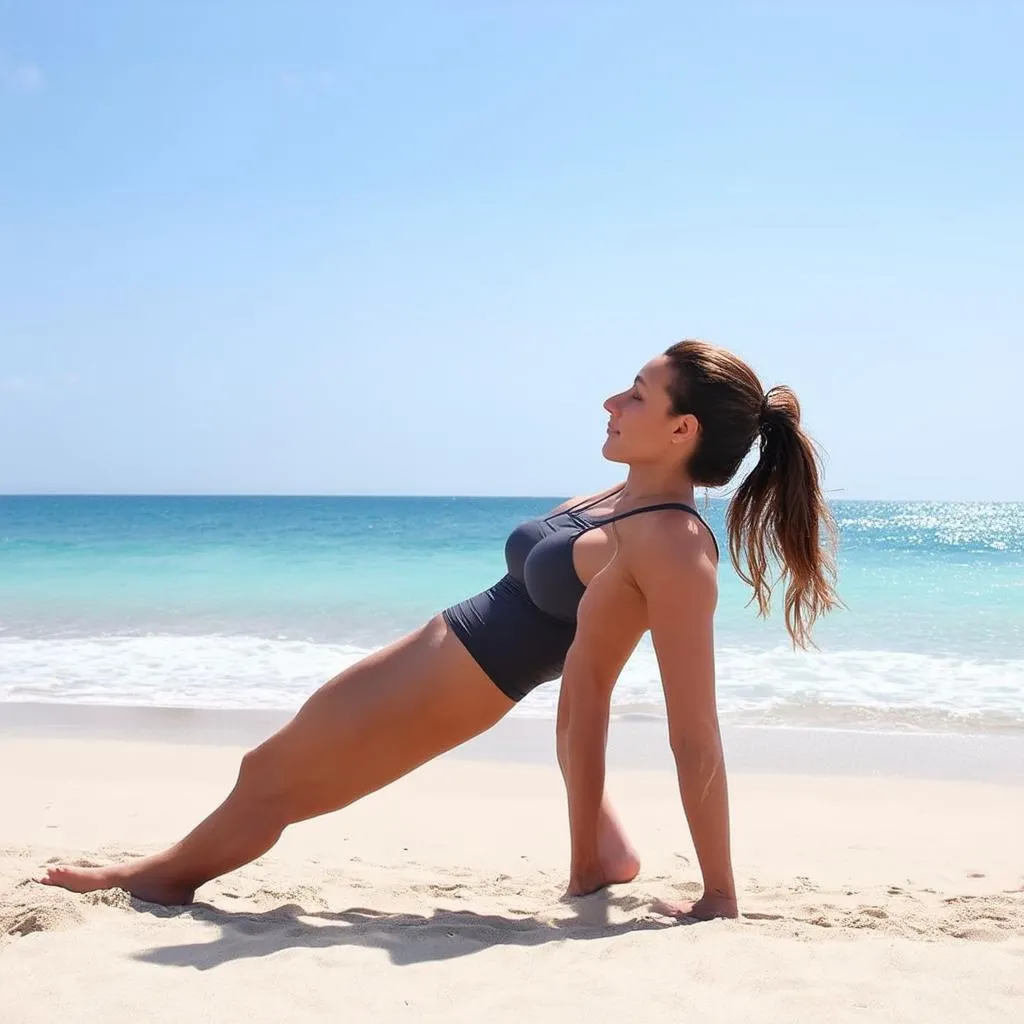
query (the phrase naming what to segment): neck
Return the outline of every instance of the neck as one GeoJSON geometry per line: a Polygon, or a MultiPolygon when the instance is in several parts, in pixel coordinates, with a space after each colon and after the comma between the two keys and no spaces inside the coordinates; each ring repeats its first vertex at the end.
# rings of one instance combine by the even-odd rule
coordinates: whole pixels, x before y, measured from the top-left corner
{"type": "Polygon", "coordinates": [[[692,481],[680,472],[680,468],[641,464],[630,466],[621,496],[631,503],[654,500],[665,501],[677,501],[688,504],[694,504],[694,487],[692,481]]]}

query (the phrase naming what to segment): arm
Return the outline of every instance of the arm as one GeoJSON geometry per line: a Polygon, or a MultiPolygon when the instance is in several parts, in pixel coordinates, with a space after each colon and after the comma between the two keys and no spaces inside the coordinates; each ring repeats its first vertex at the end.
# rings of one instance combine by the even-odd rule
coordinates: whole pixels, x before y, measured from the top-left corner
{"type": "Polygon", "coordinates": [[[601,887],[614,879],[614,868],[604,862],[609,835],[615,833],[621,844],[621,833],[608,804],[604,803],[605,753],[612,690],[618,675],[646,628],[640,595],[623,578],[620,565],[615,560],[591,582],[580,606],[576,637],[564,666],[558,709],[558,751],[567,789],[571,845],[569,895],[581,895],[601,887]]]}
{"type": "Polygon", "coordinates": [[[567,659],[560,704],[565,703],[568,709],[565,715],[567,737],[565,778],[567,789],[571,852],[568,894],[577,895],[592,891],[600,881],[601,869],[598,844],[600,810],[605,790],[607,733],[610,711],[611,687],[590,669],[585,667],[575,670],[567,659]]]}
{"type": "Polygon", "coordinates": [[[670,738],[683,806],[704,881],[704,896],[694,905],[663,904],[663,909],[693,916],[736,916],[736,893],[731,860],[728,793],[715,696],[713,619],[717,598],[716,569],[706,550],[706,541],[691,524],[674,517],[662,517],[651,529],[637,535],[629,548],[630,570],[643,599],[664,688],[670,738]]]}

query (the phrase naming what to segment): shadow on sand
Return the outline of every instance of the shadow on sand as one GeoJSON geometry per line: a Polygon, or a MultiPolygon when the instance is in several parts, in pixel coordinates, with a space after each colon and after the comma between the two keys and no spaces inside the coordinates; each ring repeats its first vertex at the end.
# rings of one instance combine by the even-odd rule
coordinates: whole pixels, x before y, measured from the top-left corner
{"type": "Polygon", "coordinates": [[[612,908],[634,914],[653,907],[648,901],[604,891],[582,899],[566,901],[576,914],[568,920],[549,921],[533,916],[479,914],[472,911],[434,909],[429,915],[383,912],[356,907],[341,911],[308,911],[295,903],[260,912],[228,911],[200,902],[184,908],[160,908],[140,902],[137,907],[162,917],[184,916],[218,926],[221,932],[214,941],[152,948],[135,956],[138,961],[167,966],[185,966],[204,971],[234,960],[263,957],[291,948],[325,948],[348,945],[386,950],[392,963],[402,966],[467,956],[495,946],[534,946],[552,942],[599,939],[639,931],[659,930],[697,921],[647,917],[615,923],[609,920],[612,908]]]}

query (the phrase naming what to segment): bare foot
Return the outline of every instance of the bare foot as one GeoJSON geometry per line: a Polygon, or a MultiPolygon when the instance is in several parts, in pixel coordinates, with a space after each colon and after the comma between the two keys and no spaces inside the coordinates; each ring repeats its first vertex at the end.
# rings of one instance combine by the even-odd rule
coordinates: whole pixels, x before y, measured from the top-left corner
{"type": "Polygon", "coordinates": [[[622,845],[619,849],[605,853],[600,862],[589,869],[573,871],[567,891],[567,896],[581,896],[590,894],[611,885],[631,882],[640,871],[640,861],[634,850],[627,845],[622,845]]]}
{"type": "Polygon", "coordinates": [[[602,886],[616,884],[625,884],[633,881],[639,873],[641,865],[639,858],[632,848],[626,847],[616,852],[602,857],[601,868],[602,886]]]}
{"type": "Polygon", "coordinates": [[[609,828],[599,837],[598,850],[598,863],[603,881],[602,885],[621,884],[633,881],[639,873],[641,865],[638,854],[618,825],[613,828],[609,828]]]}
{"type": "Polygon", "coordinates": [[[41,884],[59,887],[78,893],[115,888],[121,888],[140,900],[165,905],[186,905],[192,903],[195,890],[188,887],[168,885],[147,877],[144,871],[135,872],[128,866],[116,866],[99,868],[59,867],[50,867],[45,876],[38,880],[41,884]]]}
{"type": "Polygon", "coordinates": [[[659,899],[654,902],[653,909],[660,914],[675,918],[707,921],[717,918],[736,919],[739,915],[736,897],[710,896],[705,895],[700,900],[686,902],[659,899]]]}

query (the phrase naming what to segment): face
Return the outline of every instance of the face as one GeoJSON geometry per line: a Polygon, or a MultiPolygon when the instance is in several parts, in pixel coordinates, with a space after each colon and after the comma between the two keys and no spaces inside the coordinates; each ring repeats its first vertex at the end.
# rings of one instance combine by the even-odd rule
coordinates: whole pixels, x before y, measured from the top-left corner
{"type": "Polygon", "coordinates": [[[630,388],[607,399],[603,406],[609,414],[608,435],[601,452],[608,460],[621,463],[670,462],[685,456],[685,446],[693,443],[698,423],[692,415],[679,416],[672,414],[668,387],[672,379],[672,370],[666,356],[658,356],[643,367],[630,388]]]}

